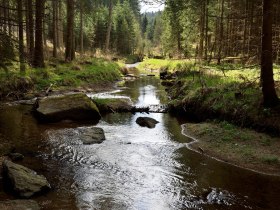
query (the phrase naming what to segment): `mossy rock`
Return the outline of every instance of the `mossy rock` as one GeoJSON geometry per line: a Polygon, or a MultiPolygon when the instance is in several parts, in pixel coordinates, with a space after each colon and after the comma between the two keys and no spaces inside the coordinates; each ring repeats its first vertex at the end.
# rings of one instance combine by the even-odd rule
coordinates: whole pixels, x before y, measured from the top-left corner
{"type": "Polygon", "coordinates": [[[97,123],[101,118],[99,110],[93,101],[85,94],[81,93],[71,94],[56,96],[46,97],[38,99],[36,103],[36,117],[41,121],[53,122],[57,122],[63,120],[72,120],[77,121],[88,120],[93,121],[97,123]]]}
{"type": "Polygon", "coordinates": [[[13,190],[16,194],[22,198],[30,198],[30,197],[43,192],[50,189],[50,185],[45,177],[41,175],[39,175],[34,171],[30,169],[7,160],[5,160],[3,164],[4,171],[5,177],[7,177],[12,186],[13,190]]]}
{"type": "Polygon", "coordinates": [[[131,112],[133,109],[134,108],[130,99],[126,98],[116,98],[108,99],[94,98],[93,100],[94,102],[102,113],[119,112],[131,112]]]}

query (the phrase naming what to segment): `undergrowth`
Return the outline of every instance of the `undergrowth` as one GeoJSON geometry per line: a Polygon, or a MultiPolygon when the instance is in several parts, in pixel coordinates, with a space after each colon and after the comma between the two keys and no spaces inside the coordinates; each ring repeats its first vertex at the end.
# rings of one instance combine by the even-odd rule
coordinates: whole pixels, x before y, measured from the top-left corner
{"type": "Polygon", "coordinates": [[[51,84],[55,88],[61,89],[71,87],[77,87],[91,85],[97,85],[115,81],[121,77],[120,67],[117,63],[100,58],[95,58],[85,61],[79,60],[71,63],[67,63],[55,61],[47,64],[46,68],[40,69],[31,68],[27,68],[26,72],[23,76],[17,68],[10,68],[8,72],[0,72],[0,98],[8,97],[14,94],[18,94],[19,96],[31,90],[35,91],[39,91],[47,89],[51,84]]]}

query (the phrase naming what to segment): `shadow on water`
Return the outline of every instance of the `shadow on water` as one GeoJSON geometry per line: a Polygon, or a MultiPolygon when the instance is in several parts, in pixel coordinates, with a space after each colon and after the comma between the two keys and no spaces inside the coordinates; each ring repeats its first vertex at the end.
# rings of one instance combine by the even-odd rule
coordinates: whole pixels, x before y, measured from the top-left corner
{"type": "MultiPolygon", "coordinates": [[[[0,110],[0,133],[7,142],[11,142],[15,150],[24,154],[27,158],[21,163],[45,175],[53,186],[53,190],[45,196],[35,198],[44,209],[140,209],[147,210],[182,209],[278,209],[278,199],[280,195],[280,178],[262,175],[232,166],[201,155],[187,149],[186,144],[189,140],[181,134],[181,125],[184,121],[168,114],[155,113],[149,114],[144,113],[130,114],[109,114],[104,116],[98,126],[104,129],[107,141],[97,145],[83,145],[81,141],[75,137],[78,127],[89,127],[93,125],[84,125],[67,122],[43,125],[37,123],[30,114],[30,106],[10,106],[0,110]],[[135,122],[138,116],[149,116],[159,121],[155,129],[149,129],[138,126],[135,122]]],[[[147,77],[128,83],[124,89],[106,95],[129,96],[135,105],[152,105],[165,104],[168,100],[158,79],[147,77]]],[[[0,195],[0,200],[7,197],[0,195]]]]}

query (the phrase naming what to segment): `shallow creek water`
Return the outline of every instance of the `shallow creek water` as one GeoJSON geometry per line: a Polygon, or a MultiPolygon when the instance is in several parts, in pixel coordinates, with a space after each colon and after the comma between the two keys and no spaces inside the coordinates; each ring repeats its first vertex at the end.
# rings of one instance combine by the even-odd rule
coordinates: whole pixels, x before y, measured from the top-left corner
{"type": "MultiPolygon", "coordinates": [[[[38,124],[31,114],[30,106],[22,105],[18,106],[7,106],[0,108],[0,132],[3,143],[11,142],[15,150],[27,156],[21,164],[31,168],[46,176],[52,186],[52,190],[46,194],[35,198],[43,209],[58,210],[86,209],[121,210],[137,210],[230,209],[279,209],[280,189],[280,178],[259,174],[220,162],[189,150],[186,145],[190,140],[181,134],[181,125],[185,121],[168,114],[154,113],[149,115],[144,113],[130,114],[109,114],[103,117],[97,126],[103,128],[107,139],[102,144],[88,145],[83,145],[81,141],[75,137],[78,127],[90,127],[95,125],[66,122],[51,124],[38,124]],[[142,128],[135,123],[138,116],[151,116],[160,122],[155,129],[142,128]]],[[[109,93],[95,95],[95,97],[130,97],[133,103],[139,106],[166,104],[167,100],[164,90],[158,79],[146,77],[141,79],[127,83],[126,88],[109,93]]],[[[0,193],[0,200],[13,199],[12,195],[0,193]]]]}

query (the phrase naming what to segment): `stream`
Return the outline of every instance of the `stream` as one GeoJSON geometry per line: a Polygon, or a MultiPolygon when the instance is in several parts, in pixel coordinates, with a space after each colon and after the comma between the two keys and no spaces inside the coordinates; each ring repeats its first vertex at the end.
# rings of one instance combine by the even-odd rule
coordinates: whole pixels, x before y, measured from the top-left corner
{"type": "MultiPolygon", "coordinates": [[[[6,105],[0,109],[0,137],[4,144],[11,142],[14,150],[25,155],[25,159],[20,163],[46,176],[52,186],[52,190],[46,194],[34,198],[44,210],[70,210],[74,209],[91,210],[148,210],[219,209],[279,209],[280,187],[280,178],[278,177],[264,175],[223,163],[190,150],[185,146],[191,140],[181,134],[181,125],[187,121],[169,114],[157,113],[138,113],[134,114],[126,113],[115,113],[104,115],[97,126],[103,128],[105,132],[106,140],[102,144],[88,145],[83,145],[79,139],[75,138],[75,134],[79,128],[95,126],[90,124],[79,124],[69,121],[50,124],[40,124],[32,117],[30,105],[24,105],[12,106],[6,105]],[[142,128],[134,122],[140,116],[149,116],[160,122],[155,129],[142,128]]],[[[100,97],[129,97],[136,106],[163,105],[167,103],[168,99],[159,79],[152,77],[143,77],[134,81],[127,82],[125,87],[117,91],[89,96],[100,97]]],[[[0,200],[13,199],[12,194],[0,193],[0,200]]],[[[3,186],[0,182],[0,191],[3,191],[3,186]]]]}

